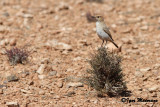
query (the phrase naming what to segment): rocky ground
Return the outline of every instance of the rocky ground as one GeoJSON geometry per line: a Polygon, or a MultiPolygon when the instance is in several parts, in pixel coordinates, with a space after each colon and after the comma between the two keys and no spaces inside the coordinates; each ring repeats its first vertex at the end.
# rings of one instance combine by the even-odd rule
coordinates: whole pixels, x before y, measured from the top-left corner
{"type": "MultiPolygon", "coordinates": [[[[91,107],[95,106],[99,107],[114,106],[158,106],[160,103],[160,53],[160,13],[159,0],[106,0],[102,3],[92,2],[86,2],[86,0],[1,0],[0,3],[0,103],[1,107],[15,105],[15,106],[20,105],[20,107],[72,107],[80,106],[87,107],[91,107]],[[121,102],[121,97],[117,98],[115,97],[109,98],[111,97],[97,98],[95,90],[80,82],[81,78],[86,74],[86,69],[90,67],[87,61],[90,57],[90,54],[95,52],[102,42],[95,33],[95,23],[89,23],[86,19],[86,13],[91,11],[91,14],[99,14],[104,16],[106,24],[110,27],[111,32],[115,41],[123,49],[118,54],[123,57],[122,66],[128,89],[132,92],[129,99],[133,100],[140,97],[141,98],[151,100],[159,100],[155,103],[145,102],[137,102],[125,103],[121,102]],[[24,47],[31,52],[28,63],[24,65],[22,64],[18,64],[14,66],[10,65],[5,54],[4,55],[5,49],[10,49],[15,46],[18,47],[24,47]]],[[[108,43],[109,50],[115,50],[115,48],[112,44],[108,43]]]]}

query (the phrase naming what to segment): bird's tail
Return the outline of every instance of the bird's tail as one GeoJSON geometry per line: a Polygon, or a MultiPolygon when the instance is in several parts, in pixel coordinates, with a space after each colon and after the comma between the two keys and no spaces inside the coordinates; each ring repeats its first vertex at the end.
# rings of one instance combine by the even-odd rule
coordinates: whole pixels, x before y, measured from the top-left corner
{"type": "Polygon", "coordinates": [[[117,44],[113,41],[111,42],[118,48],[119,48],[117,44]]]}

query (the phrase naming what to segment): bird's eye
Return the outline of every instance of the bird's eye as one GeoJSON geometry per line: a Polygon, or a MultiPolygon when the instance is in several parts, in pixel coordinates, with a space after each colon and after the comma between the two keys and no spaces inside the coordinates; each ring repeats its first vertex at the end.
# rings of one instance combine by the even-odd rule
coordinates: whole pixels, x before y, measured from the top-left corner
{"type": "Polygon", "coordinates": [[[99,18],[99,16],[96,17],[99,18]]]}

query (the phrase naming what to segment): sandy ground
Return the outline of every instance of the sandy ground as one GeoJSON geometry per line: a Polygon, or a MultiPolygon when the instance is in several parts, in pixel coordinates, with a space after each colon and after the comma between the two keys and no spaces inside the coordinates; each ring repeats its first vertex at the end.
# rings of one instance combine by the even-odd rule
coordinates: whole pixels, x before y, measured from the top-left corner
{"type": "MultiPolygon", "coordinates": [[[[160,0],[106,0],[102,3],[91,2],[87,2],[84,0],[0,0],[0,103],[1,107],[12,105],[23,107],[87,107],[128,106],[158,106],[160,103],[160,53],[160,0]],[[80,83],[80,79],[86,74],[86,69],[90,67],[87,61],[90,57],[91,53],[95,52],[102,42],[96,34],[95,27],[95,23],[89,23],[86,19],[86,13],[90,11],[93,14],[99,14],[104,16],[106,24],[108,25],[115,41],[118,45],[122,47],[122,51],[117,53],[123,57],[122,66],[128,88],[132,93],[129,99],[132,100],[139,98],[151,100],[158,100],[158,102],[131,102],[125,103],[121,102],[122,97],[117,98],[115,97],[111,98],[107,96],[103,98],[98,98],[96,95],[96,91],[84,84],[80,83]],[[15,46],[18,47],[24,47],[31,52],[28,63],[24,65],[19,63],[15,66],[10,65],[5,54],[4,53],[5,49],[10,49],[15,46]],[[7,76],[16,76],[19,80],[12,82],[8,82],[7,76]]],[[[112,44],[108,43],[108,48],[115,51],[115,48],[112,44]]]]}

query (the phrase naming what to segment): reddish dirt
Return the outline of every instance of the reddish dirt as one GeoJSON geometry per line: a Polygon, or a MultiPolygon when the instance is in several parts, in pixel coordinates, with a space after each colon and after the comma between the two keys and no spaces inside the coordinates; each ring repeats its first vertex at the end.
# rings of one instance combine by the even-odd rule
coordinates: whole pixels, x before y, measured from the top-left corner
{"type": "MultiPolygon", "coordinates": [[[[102,3],[91,2],[87,2],[84,0],[1,0],[0,3],[0,103],[1,107],[6,106],[10,102],[18,103],[22,107],[67,107],[76,106],[91,107],[95,106],[99,107],[114,106],[158,106],[160,103],[160,58],[160,6],[159,8],[160,0],[106,0],[102,3]],[[110,27],[114,39],[117,44],[122,46],[122,51],[117,53],[123,57],[122,66],[128,88],[132,93],[130,97],[125,97],[131,100],[141,98],[151,100],[159,100],[155,103],[151,102],[138,102],[124,103],[120,101],[122,97],[116,98],[115,97],[111,98],[107,96],[103,98],[98,98],[96,95],[96,91],[84,84],[82,87],[68,86],[68,83],[77,83],[81,85],[79,81],[86,73],[86,69],[90,67],[87,61],[90,57],[91,53],[95,52],[102,42],[95,33],[95,23],[89,23],[86,19],[86,14],[89,10],[93,14],[99,14],[104,16],[106,24],[110,27]],[[4,53],[5,49],[10,49],[15,46],[18,47],[24,47],[32,52],[29,58],[29,62],[25,65],[21,64],[14,66],[10,65],[5,54],[4,53]],[[20,80],[13,82],[7,82],[7,77],[11,75],[16,75],[20,80]],[[40,66],[45,66],[40,75],[36,72],[40,66]],[[55,74],[51,75],[51,73],[57,73],[55,74]]],[[[114,46],[109,43],[108,44],[109,49],[115,50],[114,46]]]]}

